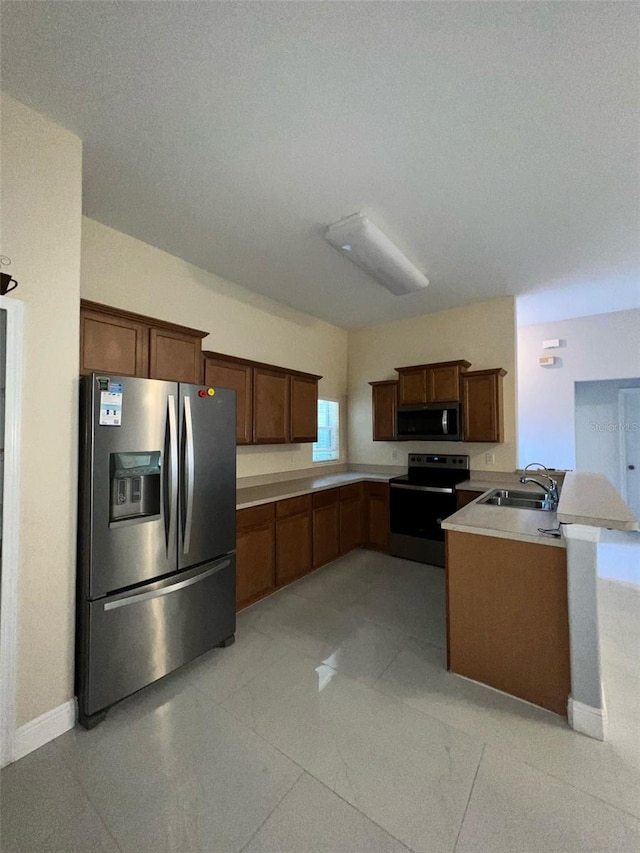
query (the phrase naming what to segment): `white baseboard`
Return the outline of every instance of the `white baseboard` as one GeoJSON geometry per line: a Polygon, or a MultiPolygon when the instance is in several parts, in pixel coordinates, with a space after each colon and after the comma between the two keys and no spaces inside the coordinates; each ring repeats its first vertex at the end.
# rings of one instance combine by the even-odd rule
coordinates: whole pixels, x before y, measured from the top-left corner
{"type": "Polygon", "coordinates": [[[13,752],[13,761],[16,761],[73,728],[76,721],[76,702],[75,698],[38,717],[16,730],[14,737],[13,752]]]}
{"type": "Polygon", "coordinates": [[[574,700],[570,697],[568,703],[568,718],[569,724],[573,729],[594,739],[602,741],[606,740],[607,722],[607,714],[606,707],[598,708],[581,703],[574,700]]]}

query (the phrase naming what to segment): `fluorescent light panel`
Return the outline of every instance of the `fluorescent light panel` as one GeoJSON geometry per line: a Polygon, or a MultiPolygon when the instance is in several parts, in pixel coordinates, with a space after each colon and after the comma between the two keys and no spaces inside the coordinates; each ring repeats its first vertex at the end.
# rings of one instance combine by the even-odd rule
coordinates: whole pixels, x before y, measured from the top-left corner
{"type": "Polygon", "coordinates": [[[356,213],[329,226],[325,232],[325,237],[330,244],[395,295],[403,295],[421,290],[428,286],[429,281],[426,277],[372,221],[360,213],[356,213]]]}

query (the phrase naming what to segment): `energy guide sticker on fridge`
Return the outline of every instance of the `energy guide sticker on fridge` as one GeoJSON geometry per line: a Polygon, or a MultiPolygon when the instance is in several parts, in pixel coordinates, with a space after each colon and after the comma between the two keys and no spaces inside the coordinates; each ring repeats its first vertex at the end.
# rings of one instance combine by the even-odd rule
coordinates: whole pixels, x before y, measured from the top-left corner
{"type": "Polygon", "coordinates": [[[100,390],[100,408],[99,425],[120,426],[122,413],[122,384],[117,382],[109,382],[107,386],[107,390],[100,390]]]}

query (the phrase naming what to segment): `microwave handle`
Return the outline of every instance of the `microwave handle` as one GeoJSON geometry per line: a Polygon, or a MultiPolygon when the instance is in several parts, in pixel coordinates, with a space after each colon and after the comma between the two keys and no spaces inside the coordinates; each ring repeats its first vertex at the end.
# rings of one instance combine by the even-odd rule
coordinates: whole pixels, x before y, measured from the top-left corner
{"type": "Polygon", "coordinates": [[[442,414],[442,429],[443,435],[448,435],[448,409],[444,408],[442,414]]]}

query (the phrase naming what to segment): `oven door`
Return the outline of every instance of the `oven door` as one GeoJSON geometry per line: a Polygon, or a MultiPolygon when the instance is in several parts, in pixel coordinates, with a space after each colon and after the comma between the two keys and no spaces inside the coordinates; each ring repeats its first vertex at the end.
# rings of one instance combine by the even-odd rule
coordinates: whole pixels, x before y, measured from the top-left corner
{"type": "Polygon", "coordinates": [[[456,496],[454,487],[434,487],[405,483],[392,483],[390,485],[390,551],[392,555],[440,566],[444,566],[444,542],[445,536],[440,522],[456,511],[456,496]]]}

